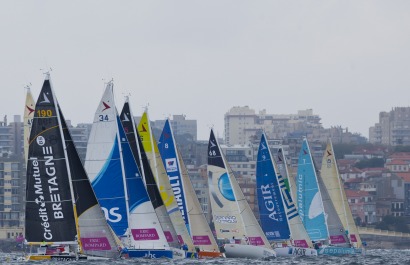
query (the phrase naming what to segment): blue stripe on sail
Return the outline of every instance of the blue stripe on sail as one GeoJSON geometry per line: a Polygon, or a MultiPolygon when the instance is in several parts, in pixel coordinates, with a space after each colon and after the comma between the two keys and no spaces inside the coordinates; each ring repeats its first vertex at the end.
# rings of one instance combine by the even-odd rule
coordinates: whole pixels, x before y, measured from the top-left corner
{"type": "Polygon", "coordinates": [[[115,136],[113,147],[107,160],[102,169],[99,173],[92,185],[101,207],[104,212],[108,222],[116,234],[116,235],[121,236],[125,234],[128,226],[125,201],[124,190],[121,171],[121,164],[119,158],[119,149],[116,136],[115,136]]]}
{"type": "Polygon", "coordinates": [[[267,143],[263,134],[262,136],[258,152],[256,172],[257,191],[261,225],[264,232],[268,240],[281,240],[290,238],[290,231],[286,215],[276,174],[270,155],[267,143]]]}
{"type": "Polygon", "coordinates": [[[120,120],[117,115],[117,121],[119,133],[121,141],[123,162],[125,171],[127,191],[128,195],[129,210],[131,214],[139,205],[150,200],[137,165],[135,160],[130,146],[126,136],[120,120]]]}
{"type": "Polygon", "coordinates": [[[323,207],[315,173],[313,162],[310,155],[310,151],[306,141],[304,139],[299,157],[297,176],[296,182],[297,188],[298,210],[307,232],[312,240],[320,240],[327,239],[328,235],[323,207]]]}
{"type": "MultiPolygon", "coordinates": [[[[158,146],[159,151],[169,179],[176,200],[180,211],[184,220],[186,226],[189,227],[189,221],[183,184],[177,154],[170,127],[169,120],[166,120],[162,133],[159,139],[158,146]]],[[[173,209],[170,213],[175,211],[173,209]]]]}

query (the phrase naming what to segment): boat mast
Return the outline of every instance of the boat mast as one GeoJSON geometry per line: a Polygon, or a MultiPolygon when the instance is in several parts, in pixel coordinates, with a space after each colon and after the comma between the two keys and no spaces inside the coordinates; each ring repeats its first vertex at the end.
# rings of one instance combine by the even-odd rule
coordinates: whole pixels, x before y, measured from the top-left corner
{"type": "Polygon", "coordinates": [[[118,116],[117,109],[114,102],[113,85],[113,80],[107,82],[111,89],[111,93],[113,101],[114,109],[114,116],[116,127],[116,133],[117,143],[119,147],[120,160],[122,175],[124,190],[125,200],[127,219],[127,226],[128,224],[127,231],[127,235],[128,244],[131,245],[130,232],[130,223],[129,202],[129,198],[127,188],[126,180],[124,163],[123,158],[123,154],[120,135],[119,134],[119,125],[122,126],[121,124],[118,124],[118,116]]]}
{"type": "MultiPolygon", "coordinates": [[[[67,149],[61,123],[61,119],[59,111],[59,106],[53,90],[53,86],[51,85],[50,74],[49,72],[46,72],[46,80],[50,80],[50,88],[52,92],[54,104],[55,104],[56,114],[59,126],[60,135],[61,135],[62,142],[67,170],[69,181],[70,191],[73,208],[74,217],[75,221],[75,225],[77,233],[77,240],[79,251],[81,254],[83,251],[82,244],[80,238],[80,232],[77,213],[76,204],[72,182],[71,172],[69,164],[68,159],[67,149]]],[[[77,250],[76,253],[77,255],[77,250]]]]}
{"type": "MultiPolygon", "coordinates": [[[[131,107],[129,107],[129,113],[132,125],[133,133],[135,138],[138,154],[138,158],[140,162],[140,173],[143,179],[143,182],[146,188],[146,179],[142,157],[140,148],[139,143],[139,137],[137,133],[137,127],[135,124],[134,116],[133,116],[132,112],[131,107]]],[[[126,103],[127,103],[130,105],[129,102],[129,96],[126,96],[125,99],[126,103]]],[[[135,159],[137,159],[136,157],[135,159]]]]}
{"type": "Polygon", "coordinates": [[[347,229],[347,235],[349,244],[351,245],[350,232],[349,224],[347,216],[346,207],[344,198],[343,193],[343,188],[340,177],[338,169],[336,162],[336,159],[333,147],[332,141],[329,139],[330,146],[332,155],[333,155],[335,169],[337,174],[338,181],[340,193],[342,200],[343,208],[346,221],[347,229]]]}

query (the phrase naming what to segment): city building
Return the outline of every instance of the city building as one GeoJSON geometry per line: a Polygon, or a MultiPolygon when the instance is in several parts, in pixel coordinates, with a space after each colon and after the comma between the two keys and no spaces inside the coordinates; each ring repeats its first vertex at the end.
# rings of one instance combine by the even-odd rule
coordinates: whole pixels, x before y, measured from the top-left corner
{"type": "Polygon", "coordinates": [[[373,126],[369,128],[369,143],[380,144],[390,146],[410,145],[410,107],[395,107],[389,112],[379,112],[379,122],[373,126]]]}

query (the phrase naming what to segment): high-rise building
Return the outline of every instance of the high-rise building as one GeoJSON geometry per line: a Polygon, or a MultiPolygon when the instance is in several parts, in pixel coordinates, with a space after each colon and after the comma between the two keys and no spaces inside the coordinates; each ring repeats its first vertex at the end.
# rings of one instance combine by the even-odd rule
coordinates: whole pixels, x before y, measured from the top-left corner
{"type": "Polygon", "coordinates": [[[22,155],[24,146],[23,137],[24,133],[23,132],[23,122],[21,122],[21,115],[14,115],[13,122],[8,123],[7,118],[7,114],[0,123],[0,156],[10,156],[15,155],[19,156],[22,155]]]}
{"type": "Polygon", "coordinates": [[[373,126],[369,128],[369,139],[370,143],[387,145],[391,146],[410,145],[410,107],[395,107],[389,112],[379,112],[379,122],[373,126]]]}
{"type": "Polygon", "coordinates": [[[0,158],[0,239],[7,239],[14,238],[18,235],[23,232],[24,222],[24,189],[21,187],[24,187],[25,174],[23,164],[23,157],[19,158],[6,158],[4,157],[0,158]]]}

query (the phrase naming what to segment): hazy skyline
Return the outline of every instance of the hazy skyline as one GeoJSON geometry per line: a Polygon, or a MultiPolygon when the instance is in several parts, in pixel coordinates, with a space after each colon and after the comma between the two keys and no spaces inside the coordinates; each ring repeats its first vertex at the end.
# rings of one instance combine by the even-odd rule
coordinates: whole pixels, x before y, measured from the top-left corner
{"type": "Polygon", "coordinates": [[[378,122],[379,111],[389,111],[394,107],[410,107],[409,79],[410,61],[410,1],[402,1],[170,1],[2,1],[0,11],[0,41],[2,84],[0,116],[23,115],[25,92],[24,86],[30,83],[36,100],[44,79],[41,69],[52,68],[51,79],[64,116],[75,124],[91,122],[104,89],[104,82],[113,78],[117,109],[121,110],[125,94],[131,94],[130,101],[134,115],[141,116],[144,106],[149,105],[150,120],[162,119],[173,114],[185,114],[187,119],[196,119],[198,123],[198,139],[205,140],[209,138],[209,126],[213,125],[217,134],[222,137],[224,128],[224,115],[233,106],[248,106],[258,112],[264,108],[270,114],[291,114],[303,109],[313,109],[314,114],[321,115],[323,127],[340,126],[368,137],[368,128],[378,122]]]}

